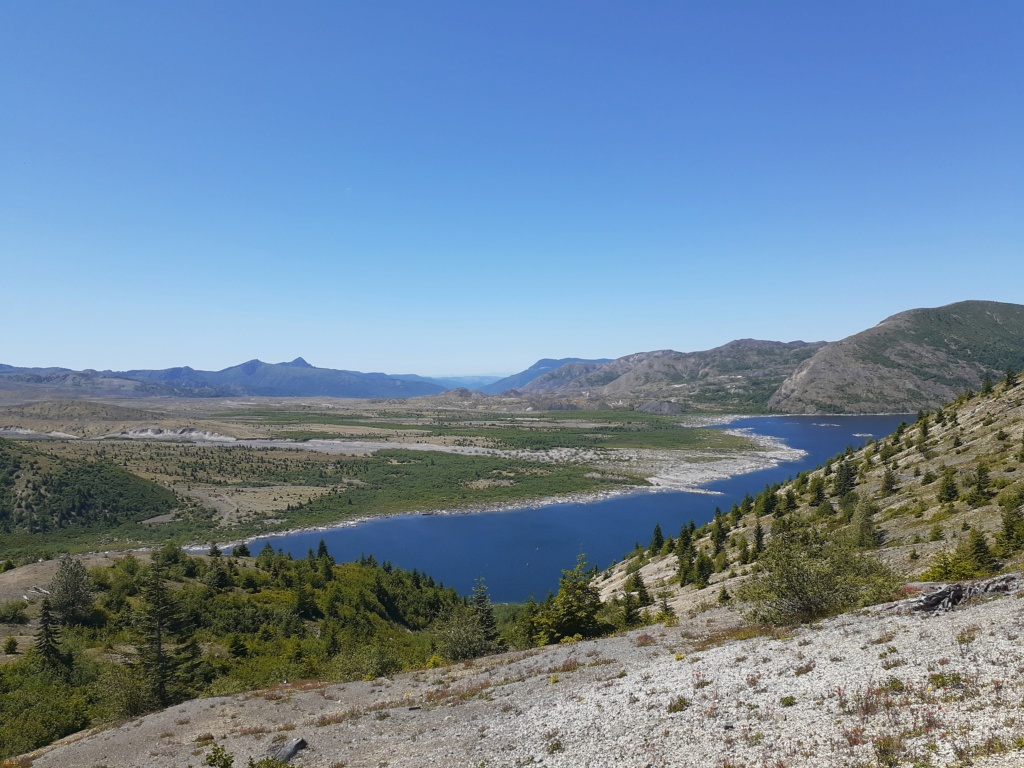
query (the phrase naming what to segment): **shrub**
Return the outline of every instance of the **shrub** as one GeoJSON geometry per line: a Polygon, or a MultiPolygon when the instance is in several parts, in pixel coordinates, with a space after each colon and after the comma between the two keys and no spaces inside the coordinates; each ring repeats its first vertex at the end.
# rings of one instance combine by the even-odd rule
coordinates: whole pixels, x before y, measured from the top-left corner
{"type": "Polygon", "coordinates": [[[22,624],[27,623],[28,619],[26,612],[26,607],[24,601],[18,600],[13,600],[0,603],[0,623],[11,624],[22,624]]]}
{"type": "Polygon", "coordinates": [[[690,706],[689,700],[682,696],[678,696],[669,703],[667,709],[668,713],[674,713],[683,711],[690,706]]]}
{"type": "Polygon", "coordinates": [[[853,608],[884,601],[893,597],[899,585],[898,577],[878,560],[855,550],[848,544],[823,542],[813,534],[786,533],[773,539],[762,559],[760,573],[737,589],[737,597],[749,607],[746,614],[750,620],[762,623],[787,625],[810,622],[853,608]]]}

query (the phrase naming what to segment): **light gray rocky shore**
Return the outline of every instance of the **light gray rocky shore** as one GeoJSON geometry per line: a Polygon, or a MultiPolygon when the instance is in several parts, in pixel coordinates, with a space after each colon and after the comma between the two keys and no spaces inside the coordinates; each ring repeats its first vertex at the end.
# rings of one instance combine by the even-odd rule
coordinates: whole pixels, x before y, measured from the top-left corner
{"type": "Polygon", "coordinates": [[[74,737],[33,756],[33,768],[179,768],[202,765],[211,738],[236,755],[236,766],[298,736],[309,742],[291,765],[314,767],[525,766],[666,766],[807,768],[825,766],[1018,766],[1024,764],[1024,604],[1016,593],[986,599],[944,614],[911,613],[908,601],[846,615],[788,633],[767,633],[744,639],[728,639],[729,617],[711,612],[673,627],[655,626],[620,636],[486,658],[470,663],[360,683],[285,683],[269,691],[193,701],[99,733],[74,737]]]}

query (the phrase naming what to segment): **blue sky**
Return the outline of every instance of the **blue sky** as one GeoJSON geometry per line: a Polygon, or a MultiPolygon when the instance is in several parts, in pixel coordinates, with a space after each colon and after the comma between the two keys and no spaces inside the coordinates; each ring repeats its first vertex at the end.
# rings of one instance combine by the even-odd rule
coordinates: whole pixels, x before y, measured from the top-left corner
{"type": "Polygon", "coordinates": [[[117,369],[184,365],[215,370],[253,357],[275,362],[301,355],[318,366],[430,375],[513,372],[543,357],[613,357],[651,349],[703,350],[737,338],[837,340],[903,310],[972,298],[1024,303],[1024,6],[1018,2],[644,2],[53,2],[0,3],[0,286],[4,319],[0,363],[117,369]]]}

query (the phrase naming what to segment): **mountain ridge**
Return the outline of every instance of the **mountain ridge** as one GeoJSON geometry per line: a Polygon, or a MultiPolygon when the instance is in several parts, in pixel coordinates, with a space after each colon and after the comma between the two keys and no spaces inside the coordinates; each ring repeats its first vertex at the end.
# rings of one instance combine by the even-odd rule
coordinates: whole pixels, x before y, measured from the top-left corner
{"type": "Polygon", "coordinates": [[[997,378],[1011,368],[1019,370],[1024,362],[1024,306],[986,301],[965,301],[934,308],[912,309],[889,316],[873,327],[826,346],[798,367],[768,400],[768,409],[788,413],[858,413],[901,412],[937,407],[965,390],[981,388],[986,377],[997,378]]]}

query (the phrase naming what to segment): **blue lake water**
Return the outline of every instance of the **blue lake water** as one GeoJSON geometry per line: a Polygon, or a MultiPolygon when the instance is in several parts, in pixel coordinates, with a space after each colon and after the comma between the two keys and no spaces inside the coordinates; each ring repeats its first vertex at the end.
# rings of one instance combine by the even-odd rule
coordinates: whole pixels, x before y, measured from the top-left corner
{"type": "Polygon", "coordinates": [[[478,577],[484,577],[494,602],[518,602],[533,596],[540,600],[556,588],[562,569],[574,567],[579,552],[586,553],[589,563],[603,568],[629,551],[636,541],[646,545],[656,524],[660,524],[666,536],[677,534],[682,525],[692,520],[699,526],[711,520],[717,505],[725,512],[745,495],[819,465],[848,446],[861,446],[869,435],[877,438],[890,434],[907,415],[875,416],[812,416],[744,418],[723,426],[744,428],[783,440],[787,445],[808,452],[804,458],[702,486],[716,495],[680,491],[642,492],[586,503],[566,503],[504,511],[441,515],[414,514],[371,520],[352,526],[263,538],[250,545],[254,554],[267,543],[301,558],[323,538],[333,557],[341,563],[371,553],[379,562],[390,561],[397,567],[421,571],[467,595],[478,577]]]}

